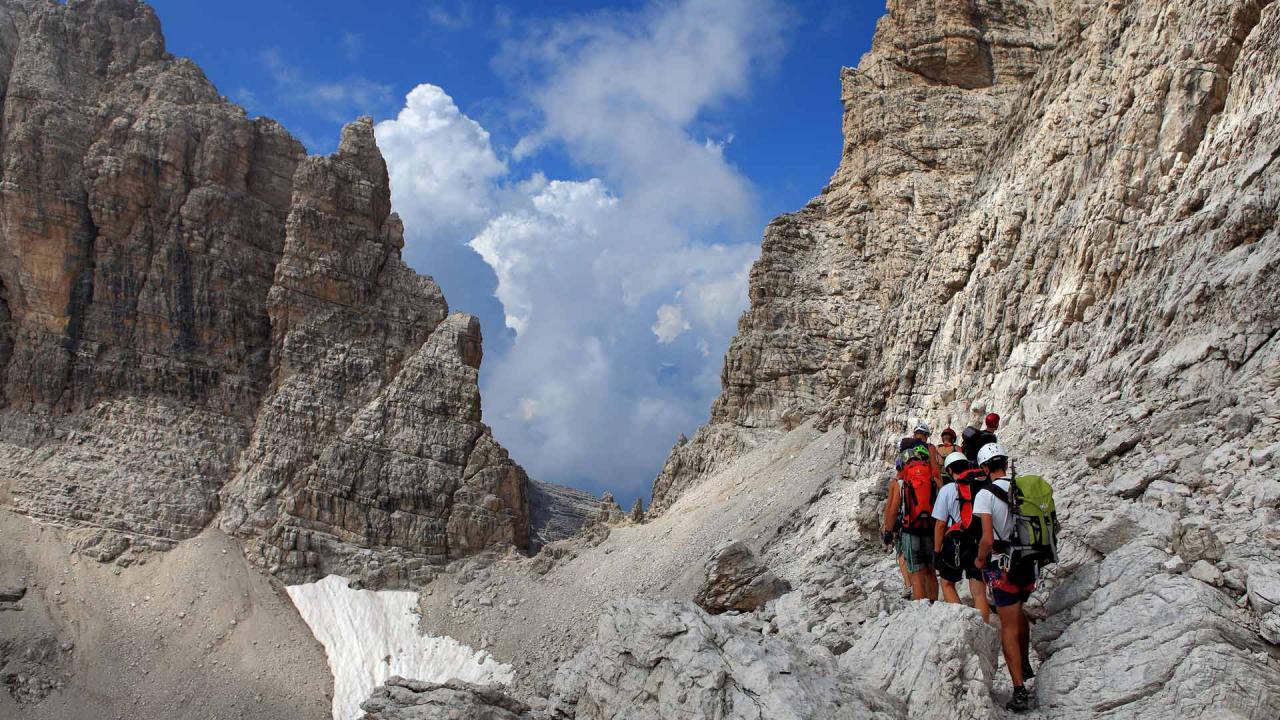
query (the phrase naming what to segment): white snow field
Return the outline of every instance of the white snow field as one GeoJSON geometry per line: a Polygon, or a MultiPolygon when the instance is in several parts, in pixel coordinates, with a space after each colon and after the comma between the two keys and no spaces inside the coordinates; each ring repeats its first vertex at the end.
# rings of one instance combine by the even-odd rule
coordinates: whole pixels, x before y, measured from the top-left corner
{"type": "Polygon", "coordinates": [[[288,594],[304,620],[325,649],[334,681],[332,711],[334,720],[356,720],[362,714],[359,706],[375,687],[393,675],[438,683],[453,678],[476,683],[510,683],[513,677],[512,667],[492,659],[487,652],[473,650],[451,638],[422,635],[418,629],[418,592],[350,590],[347,579],[332,574],[317,582],[286,587],[288,594]]]}

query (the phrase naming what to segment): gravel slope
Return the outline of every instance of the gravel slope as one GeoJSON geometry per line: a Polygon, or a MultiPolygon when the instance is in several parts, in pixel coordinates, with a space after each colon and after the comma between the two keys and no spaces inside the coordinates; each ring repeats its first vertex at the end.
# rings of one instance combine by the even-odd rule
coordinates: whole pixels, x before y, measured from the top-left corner
{"type": "Polygon", "coordinates": [[[286,718],[325,720],[330,716],[331,679],[323,651],[279,587],[247,565],[236,542],[212,529],[168,552],[146,555],[146,563],[125,568],[99,563],[71,552],[75,536],[0,508],[0,586],[27,586],[25,597],[0,612],[0,678],[13,678],[0,691],[0,718],[19,720],[140,720],[286,718]]]}
{"type": "Polygon", "coordinates": [[[436,635],[447,635],[516,666],[517,694],[526,694],[549,666],[571,656],[584,640],[594,634],[600,610],[609,601],[625,597],[691,599],[703,577],[703,562],[720,546],[739,539],[758,550],[811,502],[824,484],[840,475],[841,433],[821,433],[807,425],[763,444],[686,494],[672,507],[653,522],[616,528],[597,546],[578,540],[555,544],[542,557],[531,559],[507,558],[489,564],[477,559],[459,571],[439,578],[422,593],[423,630],[436,635]],[[568,553],[541,576],[554,553],[568,553]]]}

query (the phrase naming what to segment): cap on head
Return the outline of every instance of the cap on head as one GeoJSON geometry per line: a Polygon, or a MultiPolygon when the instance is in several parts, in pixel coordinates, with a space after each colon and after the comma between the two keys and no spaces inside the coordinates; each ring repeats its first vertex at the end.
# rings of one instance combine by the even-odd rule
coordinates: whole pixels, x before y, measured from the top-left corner
{"type": "Polygon", "coordinates": [[[993,458],[1007,458],[1008,454],[1004,447],[998,443],[989,443],[978,450],[977,457],[977,461],[980,466],[986,466],[993,458]]]}
{"type": "Polygon", "coordinates": [[[912,433],[921,433],[928,437],[931,433],[931,429],[928,424],[924,422],[919,422],[915,427],[912,433]]]}
{"type": "Polygon", "coordinates": [[[956,438],[956,433],[953,428],[947,427],[941,432],[941,436],[944,440],[949,437],[953,442],[956,438]]]}
{"type": "Polygon", "coordinates": [[[961,452],[956,451],[949,454],[944,461],[944,467],[949,470],[950,470],[955,463],[962,462],[967,464],[968,458],[961,452]]]}
{"type": "Polygon", "coordinates": [[[992,412],[987,414],[985,417],[985,423],[988,428],[994,430],[999,428],[1000,416],[996,413],[992,412]]]}

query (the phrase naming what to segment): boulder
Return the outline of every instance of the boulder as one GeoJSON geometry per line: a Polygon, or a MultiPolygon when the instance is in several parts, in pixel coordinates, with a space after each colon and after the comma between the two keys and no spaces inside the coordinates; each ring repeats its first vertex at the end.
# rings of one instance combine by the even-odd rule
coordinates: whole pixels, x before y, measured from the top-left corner
{"type": "Polygon", "coordinates": [[[505,694],[497,685],[482,686],[455,680],[442,683],[431,683],[392,677],[386,683],[375,688],[369,699],[361,705],[365,720],[455,720],[463,717],[469,720],[528,720],[532,718],[529,707],[505,694]]]}
{"type": "Polygon", "coordinates": [[[706,565],[706,578],[694,601],[709,613],[717,614],[732,610],[749,612],[790,591],[791,587],[787,582],[773,574],[745,544],[739,541],[726,546],[709,559],[706,565]]]}
{"type": "Polygon", "coordinates": [[[1107,487],[1109,493],[1123,498],[1130,499],[1139,497],[1155,477],[1141,470],[1137,470],[1124,473],[1115,478],[1107,487]]]}
{"type": "Polygon", "coordinates": [[[655,720],[716,718],[720,720],[885,720],[902,717],[903,706],[880,690],[852,680],[837,665],[834,657],[822,650],[810,651],[776,636],[764,635],[732,617],[709,615],[691,603],[629,599],[611,603],[600,617],[596,638],[558,671],[547,710],[554,717],[570,717],[579,720],[655,720]]]}
{"type": "Polygon", "coordinates": [[[1188,574],[1192,577],[1205,583],[1215,587],[1221,587],[1224,583],[1224,579],[1223,574],[1214,564],[1202,559],[1196,561],[1189,570],[1188,574]]]}
{"type": "Polygon", "coordinates": [[[1043,629],[1037,623],[1031,636],[1047,653],[1033,686],[1040,710],[1046,717],[1162,720],[1172,717],[1227,717],[1257,720],[1280,718],[1280,670],[1268,661],[1257,635],[1231,619],[1234,605],[1226,595],[1186,576],[1165,574],[1162,568],[1169,555],[1139,540],[1109,554],[1096,569],[1085,573],[1085,584],[1064,581],[1045,604],[1051,612],[1043,629]],[[1064,601],[1055,598],[1068,588],[1071,596],[1064,601]]]}
{"type": "Polygon", "coordinates": [[[903,610],[864,626],[850,650],[839,657],[842,671],[907,702],[907,718],[947,720],[985,719],[993,716],[991,688],[996,669],[1000,645],[998,632],[993,626],[985,624],[977,612],[966,606],[943,603],[912,602],[903,610]]]}
{"type": "Polygon", "coordinates": [[[1246,582],[1247,593],[1250,605],[1261,615],[1267,614],[1274,608],[1280,605],[1280,563],[1256,563],[1249,566],[1246,582]]]}
{"type": "Polygon", "coordinates": [[[1223,544],[1212,529],[1209,522],[1202,518],[1184,519],[1181,523],[1182,530],[1174,544],[1174,550],[1185,560],[1192,563],[1201,560],[1217,561],[1222,558],[1225,548],[1223,544]]]}
{"type": "Polygon", "coordinates": [[[1262,618],[1259,623],[1259,635],[1270,644],[1275,645],[1280,645],[1280,610],[1274,609],[1262,618]]]}
{"type": "Polygon", "coordinates": [[[1086,454],[1086,461],[1090,467],[1097,468],[1128,452],[1138,445],[1141,440],[1141,435],[1136,431],[1131,430],[1127,431],[1111,433],[1101,442],[1086,454]]]}
{"type": "Polygon", "coordinates": [[[1164,546],[1170,545],[1178,534],[1180,527],[1179,519],[1170,512],[1155,508],[1127,503],[1122,503],[1086,534],[1084,541],[1091,548],[1103,554],[1108,554],[1140,537],[1147,536],[1164,546]]]}
{"type": "Polygon", "coordinates": [[[26,593],[27,589],[24,585],[8,584],[4,585],[0,585],[0,602],[16,602],[22,600],[26,593]]]}

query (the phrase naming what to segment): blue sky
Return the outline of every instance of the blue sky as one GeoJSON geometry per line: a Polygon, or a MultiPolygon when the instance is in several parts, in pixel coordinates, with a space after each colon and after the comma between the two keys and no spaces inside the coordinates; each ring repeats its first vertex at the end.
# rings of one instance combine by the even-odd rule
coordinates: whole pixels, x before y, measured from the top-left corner
{"type": "Polygon", "coordinates": [[[769,217],[798,208],[821,190],[841,157],[839,68],[855,64],[867,49],[884,1],[833,3],[799,0],[688,0],[490,4],[423,0],[355,5],[327,0],[197,3],[181,0],[153,0],[171,52],[196,60],[223,94],[252,113],[278,119],[315,154],[333,151],[341,125],[362,114],[373,115],[392,176],[394,204],[406,221],[406,261],[440,283],[452,308],[479,315],[486,336],[482,384],[486,421],[532,476],[631,498],[645,495],[673,440],[702,423],[717,389],[721,358],[746,298],[746,273],[769,217]]]}

